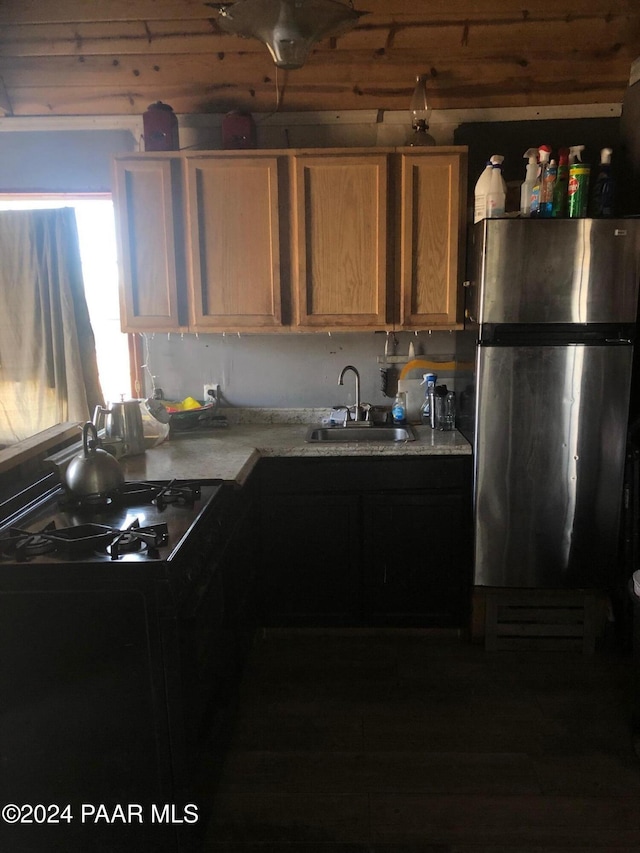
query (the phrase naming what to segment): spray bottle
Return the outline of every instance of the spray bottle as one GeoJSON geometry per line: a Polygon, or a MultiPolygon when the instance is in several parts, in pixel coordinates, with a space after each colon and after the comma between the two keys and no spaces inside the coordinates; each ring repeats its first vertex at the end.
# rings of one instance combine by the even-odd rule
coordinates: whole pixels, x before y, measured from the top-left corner
{"type": "Polygon", "coordinates": [[[538,148],[538,166],[535,180],[532,192],[531,201],[531,217],[537,217],[540,215],[540,200],[543,174],[550,158],[551,150],[549,146],[543,145],[538,148]]]}
{"type": "Polygon", "coordinates": [[[569,174],[569,148],[560,148],[558,154],[558,167],[557,176],[554,188],[552,211],[552,217],[557,218],[561,218],[566,215],[567,203],[567,194],[569,174]]]}
{"type": "Polygon", "coordinates": [[[587,210],[588,192],[590,173],[590,166],[581,162],[584,145],[570,147],[569,160],[568,206],[568,218],[582,218],[586,216],[587,210]]]}
{"type": "Polygon", "coordinates": [[[537,158],[538,152],[536,148],[529,148],[523,155],[527,160],[525,179],[521,186],[521,193],[520,210],[521,216],[526,217],[531,216],[531,198],[536,179],[538,167],[537,164],[537,158]]]}
{"type": "Polygon", "coordinates": [[[540,185],[539,217],[550,218],[552,214],[554,189],[557,177],[557,163],[554,158],[544,163],[544,167],[541,174],[540,185]]]}
{"type": "Polygon", "coordinates": [[[612,217],[614,214],[614,181],[611,171],[611,162],[612,148],[603,148],[601,151],[599,167],[588,209],[590,216],[595,218],[612,217]]]}
{"type": "Polygon", "coordinates": [[[474,223],[490,216],[502,215],[504,212],[504,202],[503,207],[502,214],[493,213],[492,215],[489,211],[488,202],[489,193],[492,192],[492,176],[496,166],[501,184],[504,189],[500,167],[505,158],[500,155],[492,155],[475,186],[474,223]]]}
{"type": "Polygon", "coordinates": [[[437,376],[435,373],[425,373],[421,384],[425,385],[425,398],[420,410],[420,422],[425,425],[431,426],[431,415],[434,405],[434,399],[437,376]]]}

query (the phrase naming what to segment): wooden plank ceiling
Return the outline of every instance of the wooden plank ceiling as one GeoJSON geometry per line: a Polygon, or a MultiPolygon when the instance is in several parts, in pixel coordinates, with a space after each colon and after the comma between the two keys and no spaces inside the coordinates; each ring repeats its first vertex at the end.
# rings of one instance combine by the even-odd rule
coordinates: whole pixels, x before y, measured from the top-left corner
{"type": "Polygon", "coordinates": [[[434,109],[612,103],[622,101],[632,61],[640,55],[640,0],[371,0],[354,0],[355,9],[368,11],[355,30],[339,38],[318,43],[303,69],[278,73],[265,47],[257,41],[224,33],[217,24],[217,12],[200,0],[0,0],[0,100],[7,113],[19,116],[138,114],[158,98],[172,105],[177,113],[225,112],[237,106],[253,112],[362,109],[407,110],[416,74],[429,72],[434,109]]]}

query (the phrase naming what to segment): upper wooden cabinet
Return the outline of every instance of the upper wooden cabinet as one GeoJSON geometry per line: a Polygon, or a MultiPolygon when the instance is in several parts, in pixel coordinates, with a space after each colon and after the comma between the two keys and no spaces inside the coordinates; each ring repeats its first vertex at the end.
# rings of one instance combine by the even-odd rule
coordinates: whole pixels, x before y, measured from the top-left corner
{"type": "Polygon", "coordinates": [[[430,150],[425,153],[404,153],[400,155],[400,221],[399,254],[400,328],[420,329],[451,325],[461,321],[462,299],[461,295],[464,245],[466,178],[466,151],[462,149],[430,150]]]}
{"type": "Polygon", "coordinates": [[[143,158],[138,157],[118,159],[115,164],[114,191],[120,272],[121,329],[126,332],[173,331],[187,326],[182,227],[180,208],[181,180],[180,174],[181,162],[177,157],[147,155],[143,158]]]}
{"type": "Polygon", "coordinates": [[[387,253],[388,155],[375,153],[353,154],[325,152],[293,156],[293,233],[292,246],[294,258],[292,270],[296,326],[301,327],[384,329],[391,319],[387,295],[388,286],[387,253]]]}
{"type": "Polygon", "coordinates": [[[187,227],[190,270],[190,327],[196,331],[224,331],[228,329],[255,329],[264,331],[281,325],[281,270],[279,198],[279,159],[266,153],[239,157],[203,155],[187,157],[187,227]]]}
{"type": "Polygon", "coordinates": [[[462,270],[466,205],[466,151],[465,147],[414,149],[346,149],[151,153],[118,157],[115,166],[115,198],[121,260],[122,331],[262,332],[303,331],[338,331],[458,328],[462,320],[462,270]]]}

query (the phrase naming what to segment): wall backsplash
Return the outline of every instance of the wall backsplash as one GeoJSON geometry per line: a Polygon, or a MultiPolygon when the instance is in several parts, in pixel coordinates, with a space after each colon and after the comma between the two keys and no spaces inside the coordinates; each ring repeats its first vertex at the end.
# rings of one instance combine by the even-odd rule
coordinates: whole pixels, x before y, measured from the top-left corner
{"type": "MultiPolygon", "coordinates": [[[[188,395],[201,399],[203,384],[209,382],[220,383],[226,405],[245,407],[250,406],[284,408],[333,406],[354,403],[354,384],[352,375],[346,375],[344,388],[336,383],[341,368],[350,363],[360,372],[362,401],[377,405],[390,405],[391,400],[382,393],[379,358],[385,355],[386,334],[362,333],[292,335],[200,335],[158,334],[145,336],[146,394],[150,394],[154,388],[161,388],[166,399],[182,399],[188,395]]],[[[396,355],[406,356],[412,341],[416,356],[424,355],[439,361],[452,361],[455,357],[456,333],[444,331],[430,333],[397,333],[396,355]]]]}

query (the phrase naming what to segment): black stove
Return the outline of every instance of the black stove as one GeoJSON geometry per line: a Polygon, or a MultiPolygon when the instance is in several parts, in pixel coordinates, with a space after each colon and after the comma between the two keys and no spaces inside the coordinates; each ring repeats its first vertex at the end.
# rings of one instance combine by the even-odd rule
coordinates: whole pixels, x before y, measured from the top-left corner
{"type": "MultiPolygon", "coordinates": [[[[82,803],[144,803],[145,824],[123,827],[117,837],[109,825],[108,848],[123,851],[183,851],[181,835],[193,830],[178,826],[153,827],[146,819],[152,804],[193,802],[190,784],[202,737],[226,694],[229,666],[222,651],[229,648],[228,596],[223,581],[223,558],[235,516],[239,491],[219,480],[128,482],[107,500],[97,495],[78,501],[67,493],[53,474],[0,504],[0,615],[4,664],[0,673],[0,691],[6,708],[0,760],[15,803],[50,802],[53,789],[58,802],[70,803],[75,818],[82,803]]],[[[9,846],[17,851],[26,837],[29,849],[85,850],[94,842],[94,835],[72,835],[73,825],[66,835],[20,836],[9,846]]]]}
{"type": "Polygon", "coordinates": [[[203,518],[212,512],[214,500],[222,487],[221,481],[170,481],[127,482],[109,498],[98,495],[78,499],[58,486],[45,491],[27,504],[15,506],[0,526],[0,567],[9,563],[66,564],[77,562],[90,563],[112,561],[131,563],[175,560],[203,518]]]}

